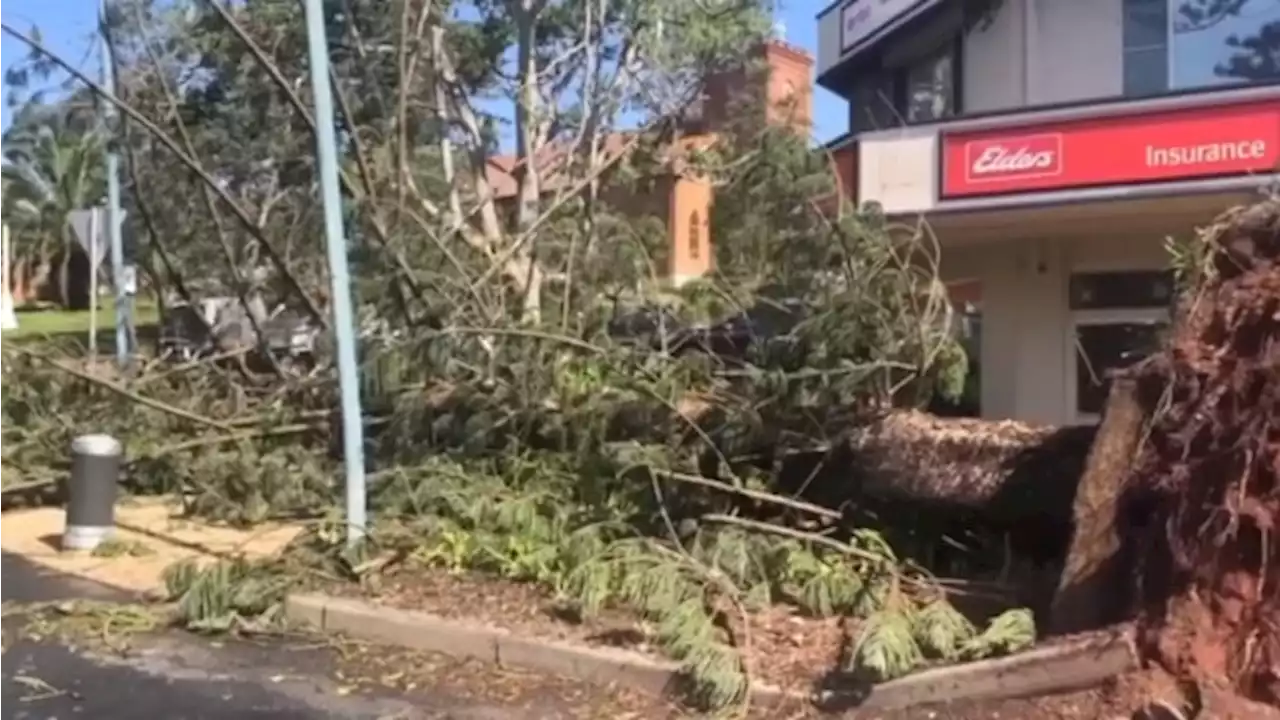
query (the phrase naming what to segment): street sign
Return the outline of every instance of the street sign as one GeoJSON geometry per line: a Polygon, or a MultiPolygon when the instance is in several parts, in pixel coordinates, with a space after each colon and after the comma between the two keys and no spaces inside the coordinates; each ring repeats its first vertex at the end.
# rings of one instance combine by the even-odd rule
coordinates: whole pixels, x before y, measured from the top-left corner
{"type": "Polygon", "coordinates": [[[121,286],[124,293],[128,295],[136,295],[137,291],[137,274],[135,265],[125,265],[123,268],[121,286]]]}
{"type": "MultiPolygon", "coordinates": [[[[69,213],[68,219],[79,242],[96,266],[101,264],[109,248],[109,244],[106,240],[107,212],[105,206],[86,209],[74,210],[69,213]]],[[[127,211],[122,209],[119,214],[119,219],[122,224],[127,211]]]]}
{"type": "Polygon", "coordinates": [[[102,261],[108,246],[102,240],[102,230],[105,226],[106,215],[105,208],[89,208],[91,209],[74,210],[69,213],[68,218],[77,240],[88,255],[94,267],[98,266],[102,261]]]}

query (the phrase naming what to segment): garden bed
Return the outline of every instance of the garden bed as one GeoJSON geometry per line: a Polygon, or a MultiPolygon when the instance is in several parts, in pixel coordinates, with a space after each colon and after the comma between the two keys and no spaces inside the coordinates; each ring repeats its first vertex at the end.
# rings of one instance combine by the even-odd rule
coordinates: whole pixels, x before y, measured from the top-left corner
{"type": "MultiPolygon", "coordinates": [[[[1009,657],[1009,664],[983,663],[966,666],[982,678],[918,676],[921,688],[904,688],[911,676],[860,709],[866,685],[844,675],[845,662],[859,626],[848,618],[811,618],[783,605],[748,613],[748,635],[742,647],[753,685],[784,691],[762,717],[777,717],[777,702],[788,706],[787,718],[838,713],[889,719],[916,717],[920,706],[942,718],[1042,717],[1096,718],[1098,709],[1116,702],[1106,688],[1029,700],[987,699],[953,703],[915,705],[903,710],[872,709],[922,699],[927,703],[954,697],[1018,695],[1017,686],[1052,688],[1060,676],[1065,690],[1074,679],[1040,657],[1070,645],[1112,646],[1116,633],[1057,639],[1037,646],[1043,652],[1009,657]]],[[[381,606],[455,620],[466,625],[500,628],[519,636],[600,648],[620,648],[664,662],[652,626],[628,613],[612,608],[583,620],[550,593],[536,586],[483,575],[401,566],[389,569],[367,586],[336,583],[324,589],[330,594],[365,600],[381,606]]],[[[1073,662],[1078,666],[1115,664],[1102,656],[1114,654],[1100,649],[1073,662]]],[[[935,662],[932,669],[946,668],[944,663],[935,662]]]]}
{"type": "MultiPolygon", "coordinates": [[[[568,607],[537,586],[473,573],[389,571],[372,591],[355,585],[334,584],[325,590],[333,595],[360,596],[388,606],[497,627],[525,636],[566,641],[596,647],[620,647],[663,660],[655,645],[653,628],[631,614],[610,608],[590,619],[578,618],[568,607]]],[[[846,643],[846,632],[842,618],[807,618],[782,605],[749,614],[750,652],[747,659],[753,681],[798,693],[809,693],[819,679],[838,668],[846,643]]]]}

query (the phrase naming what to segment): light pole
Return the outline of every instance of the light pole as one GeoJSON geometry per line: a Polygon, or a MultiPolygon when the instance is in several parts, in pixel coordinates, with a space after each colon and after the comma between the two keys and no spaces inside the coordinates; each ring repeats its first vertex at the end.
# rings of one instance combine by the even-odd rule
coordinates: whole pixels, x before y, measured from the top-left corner
{"type": "MultiPolygon", "coordinates": [[[[115,326],[117,362],[121,368],[127,367],[129,356],[129,325],[132,320],[129,290],[124,261],[121,221],[119,165],[114,126],[116,111],[112,103],[104,101],[104,124],[107,134],[106,139],[105,168],[107,183],[107,205],[106,220],[115,297],[115,326]]],[[[100,0],[99,11],[99,28],[103,85],[113,98],[117,93],[111,49],[107,33],[107,0],[100,0]]]]}
{"type": "Polygon", "coordinates": [[[348,544],[355,544],[365,535],[367,523],[363,433],[356,356],[356,339],[350,288],[350,281],[339,184],[332,92],[329,76],[329,60],[321,0],[304,0],[310,73],[314,96],[319,182],[324,209],[326,246],[331,283],[331,297],[341,396],[348,544]]]}

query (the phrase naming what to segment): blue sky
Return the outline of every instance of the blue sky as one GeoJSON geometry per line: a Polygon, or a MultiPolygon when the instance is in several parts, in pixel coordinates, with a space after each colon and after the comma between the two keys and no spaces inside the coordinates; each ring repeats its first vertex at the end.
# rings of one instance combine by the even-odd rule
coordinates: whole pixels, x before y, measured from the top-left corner
{"type": "MultiPolygon", "coordinates": [[[[98,65],[91,38],[96,22],[97,0],[9,0],[0,12],[5,22],[21,29],[29,29],[33,24],[39,28],[45,42],[51,49],[77,64],[92,77],[97,77],[98,65]]],[[[789,0],[778,13],[778,19],[785,25],[788,42],[816,52],[816,26],[815,13],[827,3],[813,0],[789,0]]],[[[817,88],[814,101],[815,135],[819,141],[836,137],[847,129],[847,111],[844,101],[829,92],[817,88]]],[[[5,70],[27,55],[27,48],[19,41],[5,35],[0,46],[0,64],[5,70]]],[[[9,123],[9,107],[3,107],[2,127],[7,128],[9,123]]]]}

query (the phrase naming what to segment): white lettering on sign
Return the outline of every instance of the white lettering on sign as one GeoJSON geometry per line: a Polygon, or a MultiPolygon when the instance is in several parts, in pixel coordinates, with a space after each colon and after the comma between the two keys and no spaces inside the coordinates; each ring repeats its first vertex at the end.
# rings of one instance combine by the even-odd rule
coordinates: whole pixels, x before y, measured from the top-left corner
{"type": "Polygon", "coordinates": [[[1261,139],[1232,141],[1192,145],[1159,147],[1148,144],[1145,149],[1145,160],[1148,167],[1175,167],[1201,165],[1248,160],[1261,160],[1267,158],[1268,150],[1266,141],[1261,139]]]}
{"type": "Polygon", "coordinates": [[[966,144],[966,179],[970,182],[976,182],[1057,175],[1062,172],[1062,136],[1054,133],[1017,137],[1004,140],[977,141],[966,144]]]}
{"type": "Polygon", "coordinates": [[[997,145],[989,147],[980,154],[973,164],[972,175],[982,175],[996,173],[1020,173],[1049,169],[1055,164],[1056,153],[1052,151],[1033,151],[1025,147],[1011,149],[997,145]]]}
{"type": "Polygon", "coordinates": [[[854,0],[840,10],[840,48],[842,54],[852,49],[897,18],[921,3],[925,0],[854,0]]]}

